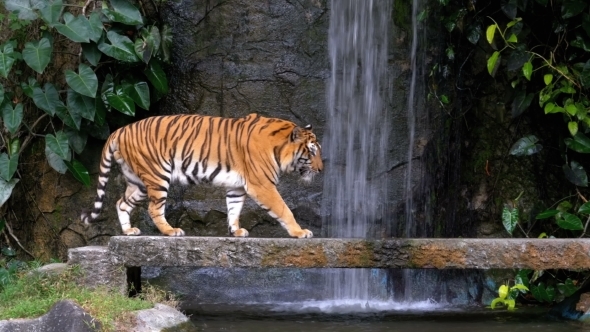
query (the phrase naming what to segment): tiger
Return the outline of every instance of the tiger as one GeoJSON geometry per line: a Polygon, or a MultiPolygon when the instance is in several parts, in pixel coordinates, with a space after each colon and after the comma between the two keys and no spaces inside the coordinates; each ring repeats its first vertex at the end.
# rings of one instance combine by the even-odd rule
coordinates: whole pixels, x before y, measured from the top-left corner
{"type": "Polygon", "coordinates": [[[115,204],[123,235],[139,235],[142,231],[130,225],[130,215],[137,204],[147,199],[149,216],[162,235],[173,236],[185,236],[183,229],[171,227],[165,217],[165,205],[171,183],[190,184],[210,184],[226,189],[227,218],[229,233],[236,237],[247,237],[250,232],[240,227],[239,216],[247,195],[251,198],[283,227],[292,238],[313,238],[313,231],[302,229],[277,190],[279,174],[297,171],[305,182],[310,182],[323,168],[320,144],[310,125],[301,128],[291,121],[275,118],[268,118],[254,113],[240,118],[230,118],[191,114],[168,115],[151,117],[129,124],[114,131],[108,138],[103,148],[100,163],[96,198],[93,210],[81,213],[81,220],[87,225],[94,221],[100,214],[113,161],[118,164],[126,181],[126,192],[115,204]]]}

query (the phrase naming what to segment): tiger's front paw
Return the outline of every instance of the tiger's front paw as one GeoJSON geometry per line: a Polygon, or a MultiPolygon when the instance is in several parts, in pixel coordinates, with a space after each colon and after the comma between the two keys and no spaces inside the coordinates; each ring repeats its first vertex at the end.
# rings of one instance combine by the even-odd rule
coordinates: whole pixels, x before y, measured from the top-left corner
{"type": "Polygon", "coordinates": [[[141,232],[138,228],[134,227],[132,227],[128,229],[123,231],[124,234],[129,236],[133,236],[140,235],[141,233],[141,232]]]}
{"type": "Polygon", "coordinates": [[[299,231],[290,232],[290,236],[300,238],[311,238],[313,237],[313,233],[309,230],[305,229],[303,229],[299,231]]]}
{"type": "Polygon", "coordinates": [[[177,236],[175,237],[184,236],[185,234],[185,233],[182,229],[178,228],[172,228],[171,230],[165,233],[165,235],[170,236],[177,236]]]}
{"type": "Polygon", "coordinates": [[[232,233],[234,237],[247,237],[249,236],[249,232],[245,229],[243,228],[241,228],[232,233]]]}

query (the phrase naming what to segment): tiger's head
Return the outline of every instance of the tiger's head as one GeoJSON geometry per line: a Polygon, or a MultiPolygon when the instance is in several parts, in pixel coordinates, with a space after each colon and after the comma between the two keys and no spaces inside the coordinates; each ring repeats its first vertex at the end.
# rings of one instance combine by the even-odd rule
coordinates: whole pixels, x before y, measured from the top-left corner
{"type": "Polygon", "coordinates": [[[312,125],[308,125],[303,128],[299,127],[294,128],[290,136],[291,142],[294,143],[295,150],[293,155],[294,159],[292,162],[292,170],[298,172],[304,181],[310,182],[316,174],[322,171],[323,167],[323,162],[321,156],[321,146],[317,140],[316,136],[312,131],[312,125]]]}

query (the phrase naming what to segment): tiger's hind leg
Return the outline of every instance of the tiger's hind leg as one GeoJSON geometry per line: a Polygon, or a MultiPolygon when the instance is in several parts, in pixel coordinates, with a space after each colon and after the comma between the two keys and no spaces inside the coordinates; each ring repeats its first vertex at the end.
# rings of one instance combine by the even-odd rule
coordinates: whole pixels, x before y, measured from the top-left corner
{"type": "Polygon", "coordinates": [[[122,230],[125,235],[138,235],[142,232],[138,228],[134,227],[131,227],[130,221],[130,217],[131,213],[137,204],[138,203],[146,199],[146,189],[141,183],[131,182],[128,178],[127,183],[127,187],[124,196],[118,201],[116,206],[118,215],[122,230]]]}
{"type": "Polygon", "coordinates": [[[247,230],[239,227],[239,216],[245,200],[246,196],[246,192],[243,187],[241,188],[237,188],[229,189],[226,194],[226,202],[228,210],[228,225],[229,231],[233,236],[238,237],[247,237],[249,234],[247,230]]]}
{"type": "Polygon", "coordinates": [[[122,172],[125,177],[127,185],[124,196],[119,199],[116,205],[117,212],[120,224],[121,224],[122,230],[125,235],[138,235],[142,232],[136,227],[131,227],[130,218],[131,213],[137,204],[138,203],[146,199],[146,188],[141,180],[131,169],[122,157],[118,151],[115,151],[114,156],[121,169],[122,172]]]}
{"type": "Polygon", "coordinates": [[[168,183],[164,183],[164,185],[152,185],[146,184],[147,192],[149,199],[148,211],[154,223],[161,233],[168,236],[184,236],[185,232],[179,228],[172,228],[165,218],[165,206],[167,197],[168,183]]]}

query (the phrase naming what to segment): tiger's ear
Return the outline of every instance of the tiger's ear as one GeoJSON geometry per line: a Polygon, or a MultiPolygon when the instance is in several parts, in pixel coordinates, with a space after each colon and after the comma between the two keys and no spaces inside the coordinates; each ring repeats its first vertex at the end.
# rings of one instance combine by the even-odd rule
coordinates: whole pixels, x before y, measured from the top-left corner
{"type": "Polygon", "coordinates": [[[297,127],[294,127],[290,137],[292,142],[299,142],[303,140],[304,138],[304,134],[303,130],[299,127],[295,126],[297,127]]]}
{"type": "Polygon", "coordinates": [[[308,130],[312,130],[313,129],[311,124],[309,124],[305,126],[304,129],[308,130]]]}

